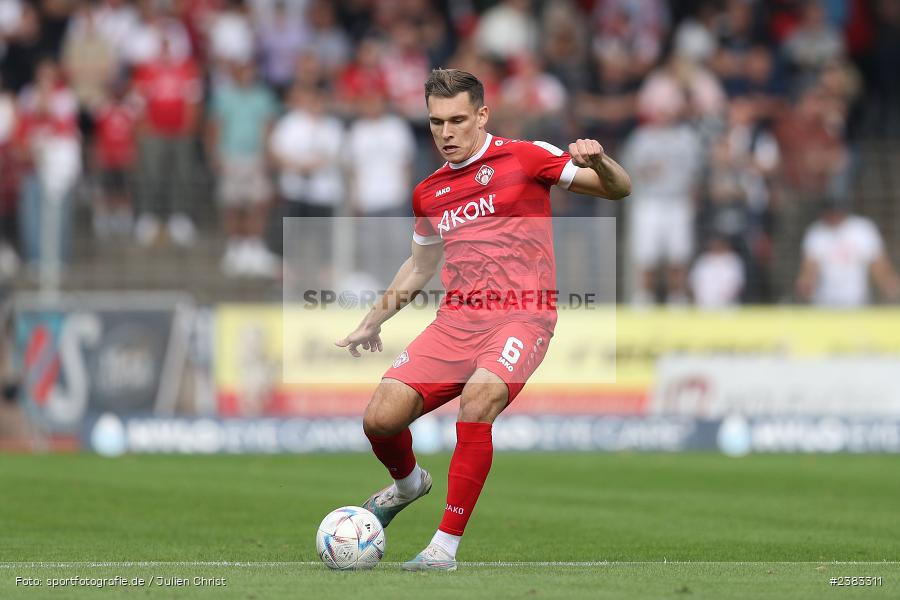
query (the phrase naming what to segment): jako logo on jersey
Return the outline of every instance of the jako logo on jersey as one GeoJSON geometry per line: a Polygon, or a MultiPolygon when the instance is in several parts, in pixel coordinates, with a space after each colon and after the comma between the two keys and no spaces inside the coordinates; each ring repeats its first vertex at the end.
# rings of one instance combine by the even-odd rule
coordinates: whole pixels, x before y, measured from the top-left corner
{"type": "Polygon", "coordinates": [[[487,165],[483,165],[475,175],[475,180],[482,185],[487,185],[491,179],[494,173],[494,169],[487,165]]]}
{"type": "Polygon", "coordinates": [[[436,191],[435,196],[435,197],[439,197],[451,191],[451,188],[452,187],[448,186],[436,191]]]}
{"type": "Polygon", "coordinates": [[[455,506],[448,503],[445,510],[456,514],[462,515],[466,512],[464,508],[455,506]]]}
{"type": "Polygon", "coordinates": [[[482,216],[495,213],[493,202],[496,194],[489,194],[487,198],[481,197],[478,202],[472,201],[452,209],[445,210],[441,219],[438,225],[438,232],[442,238],[444,233],[467,221],[472,221],[482,216]]]}
{"type": "Polygon", "coordinates": [[[392,364],[393,368],[397,368],[410,361],[410,359],[407,351],[405,349],[395,360],[392,364]]]}

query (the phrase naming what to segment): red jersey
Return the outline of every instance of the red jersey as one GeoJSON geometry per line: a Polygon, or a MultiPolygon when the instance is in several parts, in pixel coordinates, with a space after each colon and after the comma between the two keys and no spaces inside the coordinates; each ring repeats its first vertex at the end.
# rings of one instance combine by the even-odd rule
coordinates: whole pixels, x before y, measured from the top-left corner
{"type": "Polygon", "coordinates": [[[135,76],[136,87],[146,103],[145,109],[148,124],[155,133],[167,135],[182,135],[189,132],[191,125],[188,118],[192,106],[200,102],[202,94],[200,75],[194,62],[188,59],[180,62],[157,61],[148,63],[139,68],[135,76]]]}
{"type": "Polygon", "coordinates": [[[130,107],[124,104],[110,104],[103,107],[96,117],[96,141],[99,162],[103,168],[128,168],[134,165],[136,157],[135,139],[136,129],[136,115],[130,107]]]}
{"type": "Polygon", "coordinates": [[[36,157],[36,152],[42,139],[50,137],[77,137],[80,133],[74,115],[59,115],[37,112],[21,111],[18,116],[15,126],[13,141],[20,149],[24,150],[26,164],[33,168],[36,157]]]}
{"type": "Polygon", "coordinates": [[[468,160],[457,164],[447,163],[419,184],[413,193],[413,209],[416,217],[414,241],[423,245],[443,243],[445,259],[441,277],[446,293],[438,312],[438,319],[469,330],[484,330],[505,322],[517,320],[535,322],[552,330],[556,322],[556,281],[549,190],[553,184],[568,189],[577,171],[569,154],[547,143],[504,139],[488,134],[482,148],[468,160]]]}

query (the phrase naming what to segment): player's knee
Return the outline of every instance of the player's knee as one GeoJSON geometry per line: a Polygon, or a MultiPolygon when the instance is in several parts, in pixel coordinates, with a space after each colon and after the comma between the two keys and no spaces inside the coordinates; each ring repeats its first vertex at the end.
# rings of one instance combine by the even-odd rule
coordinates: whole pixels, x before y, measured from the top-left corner
{"type": "Polygon", "coordinates": [[[405,402],[394,393],[396,391],[387,384],[381,384],[376,390],[372,399],[366,409],[363,420],[363,428],[366,436],[383,437],[394,435],[404,430],[409,424],[411,416],[411,409],[405,406],[405,402]]]}
{"type": "Polygon", "coordinates": [[[364,432],[367,436],[380,437],[385,437],[393,435],[397,433],[403,429],[384,407],[373,398],[365,412],[363,420],[363,426],[364,432]]]}
{"type": "Polygon", "coordinates": [[[479,388],[471,390],[468,394],[464,393],[461,399],[458,420],[464,422],[479,422],[492,423],[507,405],[507,392],[505,386],[479,386],[479,388]]]}
{"type": "Polygon", "coordinates": [[[393,435],[401,431],[406,426],[402,426],[394,419],[392,419],[382,411],[375,410],[370,403],[370,408],[367,408],[363,421],[363,426],[364,432],[367,436],[378,437],[385,437],[393,435]]]}

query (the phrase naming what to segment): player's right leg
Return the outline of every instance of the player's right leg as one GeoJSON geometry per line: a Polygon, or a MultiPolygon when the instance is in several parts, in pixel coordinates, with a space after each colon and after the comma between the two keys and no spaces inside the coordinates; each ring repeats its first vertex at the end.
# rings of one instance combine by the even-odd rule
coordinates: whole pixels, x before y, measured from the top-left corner
{"type": "Polygon", "coordinates": [[[364,431],[372,446],[373,452],[385,466],[394,480],[392,484],[372,495],[362,506],[374,514],[385,528],[403,508],[430,492],[432,481],[430,474],[418,465],[412,447],[412,437],[408,426],[423,413],[424,402],[421,394],[411,387],[397,379],[383,378],[366,409],[363,422],[364,431]]]}
{"type": "Polygon", "coordinates": [[[416,337],[397,358],[385,374],[365,412],[364,429],[376,455],[388,469],[395,483],[372,496],[363,506],[375,514],[385,527],[399,511],[416,499],[428,493],[431,487],[431,476],[417,465],[412,449],[412,436],[407,426],[423,414],[431,411],[459,396],[472,371],[472,364],[455,331],[448,330],[435,321],[416,337]]]}

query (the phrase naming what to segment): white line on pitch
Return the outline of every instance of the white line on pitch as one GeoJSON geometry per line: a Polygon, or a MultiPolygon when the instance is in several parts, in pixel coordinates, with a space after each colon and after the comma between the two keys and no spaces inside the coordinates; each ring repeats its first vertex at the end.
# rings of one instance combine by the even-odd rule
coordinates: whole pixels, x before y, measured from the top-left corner
{"type": "MultiPolygon", "coordinates": [[[[899,565],[899,561],[669,561],[508,561],[486,562],[459,562],[460,566],[501,567],[591,567],[641,565],[828,565],[899,565]]],[[[269,562],[223,561],[130,561],[110,562],[98,561],[96,562],[14,562],[0,563],[0,569],[29,568],[115,568],[138,567],[244,567],[255,568],[323,566],[320,561],[269,562]]],[[[384,565],[400,565],[400,562],[383,562],[384,565]]]]}

